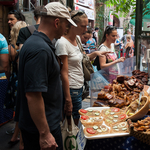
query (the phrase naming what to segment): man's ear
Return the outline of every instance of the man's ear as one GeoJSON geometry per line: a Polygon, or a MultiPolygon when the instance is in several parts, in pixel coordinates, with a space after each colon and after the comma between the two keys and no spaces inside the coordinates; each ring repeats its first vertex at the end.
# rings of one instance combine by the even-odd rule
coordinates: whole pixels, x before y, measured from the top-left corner
{"type": "Polygon", "coordinates": [[[57,17],[54,21],[55,27],[58,28],[60,24],[60,19],[58,18],[57,17]]]}

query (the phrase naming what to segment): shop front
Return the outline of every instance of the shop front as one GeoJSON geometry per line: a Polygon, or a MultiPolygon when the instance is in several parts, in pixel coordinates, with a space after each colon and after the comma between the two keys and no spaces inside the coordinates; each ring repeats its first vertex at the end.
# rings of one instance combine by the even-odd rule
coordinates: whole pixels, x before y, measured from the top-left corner
{"type": "Polygon", "coordinates": [[[94,8],[95,8],[94,4],[94,0],[74,0],[74,4],[75,10],[81,10],[85,12],[88,17],[89,22],[89,26],[93,28],[94,28],[95,13],[94,8]]]}

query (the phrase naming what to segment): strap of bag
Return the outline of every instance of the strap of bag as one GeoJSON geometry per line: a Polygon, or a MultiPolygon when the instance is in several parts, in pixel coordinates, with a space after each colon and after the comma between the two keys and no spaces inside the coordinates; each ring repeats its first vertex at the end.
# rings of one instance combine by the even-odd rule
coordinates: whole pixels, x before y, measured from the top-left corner
{"type": "Polygon", "coordinates": [[[30,25],[32,26],[27,26],[31,34],[33,34],[33,33],[36,29],[34,25],[30,25]]]}
{"type": "Polygon", "coordinates": [[[81,52],[82,54],[84,51],[83,47],[78,37],[76,37],[76,41],[81,52]]]}

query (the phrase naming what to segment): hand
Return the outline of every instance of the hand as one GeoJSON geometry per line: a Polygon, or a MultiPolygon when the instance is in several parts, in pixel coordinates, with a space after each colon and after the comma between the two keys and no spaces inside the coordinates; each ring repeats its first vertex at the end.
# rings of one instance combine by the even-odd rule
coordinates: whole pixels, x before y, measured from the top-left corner
{"type": "Polygon", "coordinates": [[[51,133],[50,132],[45,135],[40,135],[40,144],[41,150],[56,150],[56,149],[58,146],[55,140],[55,139],[51,133]]]}
{"type": "Polygon", "coordinates": [[[71,116],[72,115],[72,111],[73,105],[72,104],[72,100],[68,101],[66,99],[64,107],[64,112],[67,116],[71,116]]]}
{"type": "Polygon", "coordinates": [[[122,58],[117,59],[117,63],[120,62],[124,62],[125,61],[125,57],[120,57],[122,58]]]}

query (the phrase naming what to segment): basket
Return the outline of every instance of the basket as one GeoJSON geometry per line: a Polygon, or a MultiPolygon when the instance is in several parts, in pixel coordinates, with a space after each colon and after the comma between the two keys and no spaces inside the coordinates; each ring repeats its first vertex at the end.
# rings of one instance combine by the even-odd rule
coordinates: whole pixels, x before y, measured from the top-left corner
{"type": "Polygon", "coordinates": [[[149,133],[136,131],[134,129],[132,121],[129,119],[127,121],[129,126],[130,134],[130,135],[134,137],[142,142],[147,144],[150,145],[150,131],[149,133]]]}

